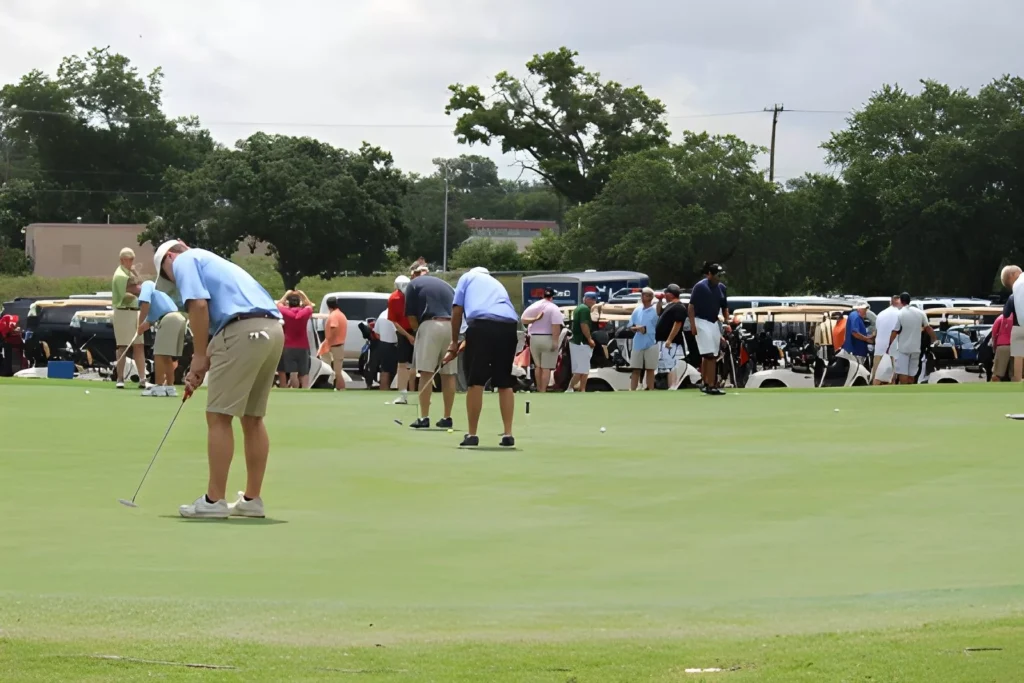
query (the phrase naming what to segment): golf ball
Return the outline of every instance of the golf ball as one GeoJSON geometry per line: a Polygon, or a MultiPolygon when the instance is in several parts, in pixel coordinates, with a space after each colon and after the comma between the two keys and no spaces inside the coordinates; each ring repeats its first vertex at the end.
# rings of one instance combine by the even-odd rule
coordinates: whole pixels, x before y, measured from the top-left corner
{"type": "Polygon", "coordinates": [[[452,429],[447,429],[447,433],[453,433],[454,430],[452,429]]]}
{"type": "Polygon", "coordinates": [[[385,405],[389,405],[392,403],[389,401],[385,401],[385,405]]]}
{"type": "Polygon", "coordinates": [[[836,408],[835,410],[834,408],[834,412],[838,413],[839,411],[840,413],[840,409],[836,408]]]}
{"type": "Polygon", "coordinates": [[[600,429],[601,434],[606,432],[606,428],[602,426],[600,429]]]}
{"type": "Polygon", "coordinates": [[[85,394],[89,395],[88,394],[90,393],[89,390],[85,390],[85,394]]]}

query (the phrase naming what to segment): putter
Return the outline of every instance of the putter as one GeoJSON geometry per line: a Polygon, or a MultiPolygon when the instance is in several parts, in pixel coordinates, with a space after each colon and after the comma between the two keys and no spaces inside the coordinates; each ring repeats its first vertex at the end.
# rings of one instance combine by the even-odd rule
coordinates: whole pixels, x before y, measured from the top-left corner
{"type": "Polygon", "coordinates": [[[136,499],[156,459],[184,405],[188,398],[192,395],[192,391],[186,388],[182,400],[158,446],[134,494],[130,500],[122,499],[118,499],[119,503],[127,507],[134,508],[138,507],[136,499]]]}

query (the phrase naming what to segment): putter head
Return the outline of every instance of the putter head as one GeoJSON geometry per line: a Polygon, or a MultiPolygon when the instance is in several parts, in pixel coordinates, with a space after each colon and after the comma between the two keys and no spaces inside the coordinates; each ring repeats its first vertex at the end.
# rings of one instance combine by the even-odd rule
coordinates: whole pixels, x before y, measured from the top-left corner
{"type": "Polygon", "coordinates": [[[393,419],[394,423],[401,426],[403,425],[402,421],[398,419],[393,419]]]}
{"type": "Polygon", "coordinates": [[[124,506],[131,508],[136,508],[139,506],[132,501],[123,499],[118,499],[118,502],[124,506]]]}

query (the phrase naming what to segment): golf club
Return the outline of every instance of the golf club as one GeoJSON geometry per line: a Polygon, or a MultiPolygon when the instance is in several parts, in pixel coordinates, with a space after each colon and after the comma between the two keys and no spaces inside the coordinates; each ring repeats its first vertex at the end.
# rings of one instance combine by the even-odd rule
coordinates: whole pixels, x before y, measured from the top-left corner
{"type": "Polygon", "coordinates": [[[135,492],[130,500],[122,499],[118,499],[119,503],[127,507],[133,508],[137,508],[136,499],[155,461],[178,417],[187,399],[192,395],[192,391],[186,387],[182,400],[158,446],[135,492]]]}
{"type": "Polygon", "coordinates": [[[125,348],[125,349],[115,362],[115,368],[119,363],[126,358],[127,354],[131,351],[135,344],[135,343],[139,336],[138,332],[136,332],[131,341],[125,348]]]}

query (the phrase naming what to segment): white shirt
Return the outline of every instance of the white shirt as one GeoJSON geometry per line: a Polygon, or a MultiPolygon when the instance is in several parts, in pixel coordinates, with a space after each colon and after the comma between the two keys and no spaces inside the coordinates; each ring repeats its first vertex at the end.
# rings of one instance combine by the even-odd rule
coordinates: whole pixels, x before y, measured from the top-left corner
{"type": "Polygon", "coordinates": [[[397,344],[397,332],[394,324],[388,318],[388,312],[386,308],[378,317],[374,326],[374,330],[380,338],[380,342],[397,344]]]}
{"type": "Polygon", "coordinates": [[[1014,306],[1017,320],[1020,325],[1024,326],[1024,275],[1018,277],[1013,286],[1012,290],[1012,294],[1014,301],[1014,306]]]}
{"type": "Polygon", "coordinates": [[[928,319],[924,311],[912,306],[907,306],[900,310],[898,325],[899,334],[897,340],[901,354],[915,354],[921,352],[921,337],[924,327],[928,325],[928,319]]]}
{"type": "MultiPolygon", "coordinates": [[[[880,356],[886,354],[886,348],[889,347],[889,341],[891,334],[898,326],[900,309],[894,306],[890,306],[877,316],[876,327],[877,333],[875,347],[875,354],[880,356]]],[[[892,344],[887,353],[894,354],[898,351],[898,338],[892,344]]]]}

